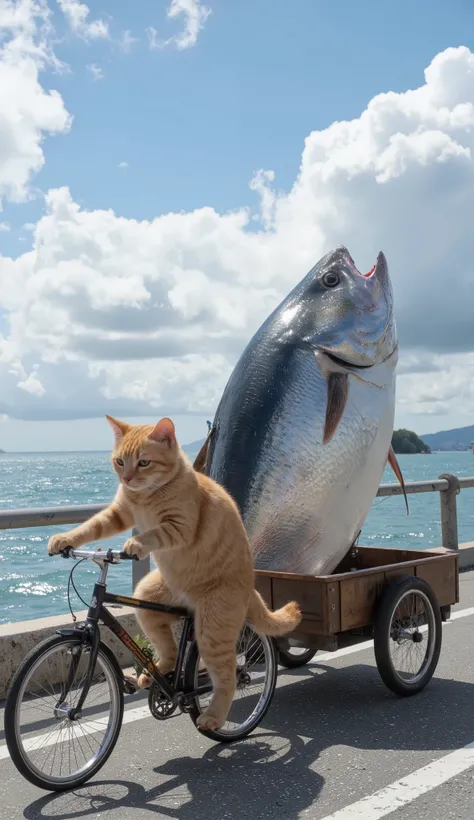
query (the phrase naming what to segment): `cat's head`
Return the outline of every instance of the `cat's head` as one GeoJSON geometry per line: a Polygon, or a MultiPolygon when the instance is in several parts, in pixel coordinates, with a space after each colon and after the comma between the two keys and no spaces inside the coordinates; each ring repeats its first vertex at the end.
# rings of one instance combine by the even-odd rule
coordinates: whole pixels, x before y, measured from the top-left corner
{"type": "Polygon", "coordinates": [[[112,464],[122,484],[132,491],[146,491],[158,489],[166,484],[176,475],[182,456],[176,437],[174,424],[170,419],[164,418],[154,427],[150,425],[131,425],[113,418],[107,415],[106,417],[114,432],[115,438],[115,444],[112,454],[112,464]]]}

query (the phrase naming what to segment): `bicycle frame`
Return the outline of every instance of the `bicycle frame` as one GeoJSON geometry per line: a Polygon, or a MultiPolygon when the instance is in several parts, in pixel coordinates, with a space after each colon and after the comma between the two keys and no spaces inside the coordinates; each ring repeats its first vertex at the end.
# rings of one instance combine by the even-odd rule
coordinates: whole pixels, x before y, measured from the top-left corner
{"type": "MultiPolygon", "coordinates": [[[[205,685],[187,693],[180,689],[180,678],[183,668],[186,645],[193,636],[194,617],[186,608],[155,603],[108,592],[106,588],[106,579],[109,565],[114,562],[107,559],[106,553],[103,560],[96,561],[101,567],[101,576],[94,586],[92,598],[84,624],[79,627],[58,629],[58,633],[65,636],[79,636],[91,647],[88,667],[84,680],[82,691],[76,706],[71,712],[70,718],[79,717],[90,687],[100,645],[100,635],[99,622],[103,623],[129,650],[137,661],[150,676],[166,697],[173,702],[177,702],[178,698],[184,695],[188,698],[212,692],[212,684],[205,685]],[[183,627],[179,643],[176,663],[171,677],[162,673],[140,648],[137,643],[105,606],[106,603],[122,605],[175,615],[184,620],[183,627]]],[[[65,699],[67,692],[61,692],[61,700],[65,699]]],[[[67,688],[72,685],[72,679],[67,688]]]]}

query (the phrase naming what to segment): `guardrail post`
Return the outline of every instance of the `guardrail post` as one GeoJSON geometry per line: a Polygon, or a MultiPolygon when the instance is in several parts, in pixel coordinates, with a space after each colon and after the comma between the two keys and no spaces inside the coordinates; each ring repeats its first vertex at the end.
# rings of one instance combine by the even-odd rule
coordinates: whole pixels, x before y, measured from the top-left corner
{"type": "Polygon", "coordinates": [[[440,490],[440,508],[441,514],[442,544],[444,548],[454,550],[459,550],[457,518],[457,504],[456,497],[460,491],[460,483],[458,477],[452,474],[447,473],[439,475],[439,479],[445,479],[448,483],[448,488],[444,490],[440,490]]]}
{"type": "MultiPolygon", "coordinates": [[[[145,559],[138,561],[132,561],[132,592],[135,590],[136,586],[141,579],[150,571],[150,558],[148,555],[145,559]]],[[[132,535],[138,535],[139,531],[136,527],[132,531],[132,535]]]]}

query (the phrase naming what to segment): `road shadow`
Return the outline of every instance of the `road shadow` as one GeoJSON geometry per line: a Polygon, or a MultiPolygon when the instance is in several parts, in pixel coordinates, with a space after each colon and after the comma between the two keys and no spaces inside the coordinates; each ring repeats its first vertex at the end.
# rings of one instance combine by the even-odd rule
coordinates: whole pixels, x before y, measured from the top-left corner
{"type": "MultiPolygon", "coordinates": [[[[391,694],[381,682],[374,667],[362,664],[338,669],[315,661],[307,669],[294,672],[295,681],[291,683],[291,673],[285,673],[288,684],[277,689],[273,703],[260,729],[244,741],[231,745],[212,745],[200,756],[188,755],[172,758],[152,769],[157,777],[152,789],[126,778],[92,781],[83,788],[62,795],[43,795],[24,809],[25,820],[78,820],[90,817],[130,818],[147,814],[184,820],[241,820],[247,816],[255,820],[278,817],[295,820],[317,801],[325,782],[323,775],[318,771],[318,760],[323,752],[335,746],[348,746],[358,750],[421,751],[443,751],[458,748],[474,740],[474,684],[441,678],[434,678],[425,691],[413,698],[399,698],[391,694]]],[[[149,750],[144,755],[141,771],[144,781],[150,781],[149,750]]],[[[113,757],[120,755],[120,742],[113,757]]],[[[122,751],[121,760],[126,761],[126,752],[122,751]]]]}

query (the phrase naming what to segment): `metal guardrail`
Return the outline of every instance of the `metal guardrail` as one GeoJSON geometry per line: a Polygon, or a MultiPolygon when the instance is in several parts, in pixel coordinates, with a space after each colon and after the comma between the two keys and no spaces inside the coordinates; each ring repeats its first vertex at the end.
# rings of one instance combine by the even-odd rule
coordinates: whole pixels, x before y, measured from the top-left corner
{"type": "MultiPolygon", "coordinates": [[[[442,546],[455,551],[459,548],[457,518],[457,495],[463,489],[474,488],[474,477],[459,478],[454,475],[446,473],[433,480],[425,481],[407,482],[405,486],[407,494],[440,492],[440,510],[442,537],[442,546]]],[[[26,508],[14,510],[0,510],[0,530],[62,525],[81,523],[108,505],[104,504],[90,504],[88,505],[68,505],[43,508],[26,508]]],[[[134,588],[136,584],[150,569],[150,557],[140,562],[133,562],[132,571],[132,583],[134,588]]],[[[400,483],[388,483],[380,485],[377,496],[381,497],[402,495],[403,491],[400,483]]]]}

